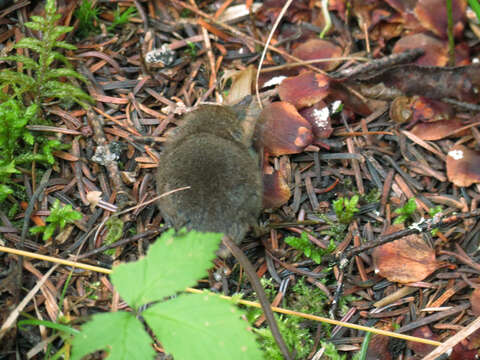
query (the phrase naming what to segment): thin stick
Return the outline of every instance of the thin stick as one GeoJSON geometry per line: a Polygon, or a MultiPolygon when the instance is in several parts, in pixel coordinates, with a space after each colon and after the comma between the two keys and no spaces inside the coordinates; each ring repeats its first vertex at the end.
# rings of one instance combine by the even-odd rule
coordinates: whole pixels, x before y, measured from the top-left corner
{"type": "Polygon", "coordinates": [[[262,109],[262,105],[259,92],[259,78],[262,66],[272,38],[286,11],[291,4],[293,0],[288,0],[283,7],[276,20],[270,32],[266,42],[260,58],[255,81],[255,88],[257,100],[260,108],[262,109]]]}
{"type": "Polygon", "coordinates": [[[454,335],[448,339],[442,344],[437,348],[423,358],[422,360],[433,360],[437,358],[437,357],[453,348],[457,344],[473,333],[480,328],[480,317],[477,317],[474,321],[454,335]]]}
{"type": "MultiPolygon", "coordinates": [[[[314,321],[328,323],[333,325],[346,327],[362,331],[373,332],[371,333],[422,343],[437,346],[441,345],[443,343],[431,340],[402,334],[350,323],[340,321],[309,314],[294,311],[277,307],[271,307],[272,310],[278,313],[289,315],[297,316],[314,321]]],[[[4,252],[51,262],[71,266],[82,269],[94,271],[106,274],[111,274],[112,270],[104,268],[66,260],[15,249],[6,247],[0,246],[0,252],[4,252]]],[[[261,308],[261,305],[258,303],[241,299],[239,300],[234,300],[230,297],[225,295],[220,295],[220,297],[227,300],[234,301],[239,304],[252,307],[261,308]]],[[[187,287],[186,292],[200,294],[205,291],[187,287]]]]}
{"type": "Polygon", "coordinates": [[[9,328],[14,324],[20,313],[23,310],[33,297],[44,284],[49,277],[52,273],[59,265],[57,264],[52,267],[37,283],[29,292],[23,299],[10,314],[3,324],[0,330],[0,341],[6,333],[9,328]]]}

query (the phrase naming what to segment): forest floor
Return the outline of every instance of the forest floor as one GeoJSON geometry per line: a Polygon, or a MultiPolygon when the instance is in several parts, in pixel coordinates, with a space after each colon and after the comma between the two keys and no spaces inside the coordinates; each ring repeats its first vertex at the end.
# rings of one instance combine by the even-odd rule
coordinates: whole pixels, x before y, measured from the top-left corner
{"type": "MultiPolygon", "coordinates": [[[[34,319],[77,326],[88,315],[128,308],[105,273],[60,265],[38,289],[34,287],[54,265],[45,259],[4,253],[10,248],[106,268],[144,256],[150,244],[168,228],[152,200],[158,195],[154,175],[166,140],[184,114],[207,102],[231,106],[249,95],[252,103],[262,102],[262,116],[254,134],[263,180],[264,209],[255,230],[248,233],[241,246],[257,273],[273,306],[434,341],[429,345],[376,334],[370,340],[364,359],[422,359],[441,343],[452,341],[443,351],[455,347],[450,359],[475,359],[480,347],[480,333],[475,320],[480,314],[480,202],[480,21],[464,0],[453,0],[449,11],[444,0],[393,1],[233,0],[201,1],[162,0],[105,2],[58,0],[59,25],[74,27],[58,38],[77,47],[60,50],[85,81],[63,72],[58,79],[83,89],[93,101],[76,94],[69,100],[69,92],[41,98],[38,119],[11,129],[6,110],[0,109],[0,148],[12,148],[16,163],[0,159],[0,306],[0,358],[51,358],[69,341],[41,322],[16,327],[19,319],[34,319]],[[49,236],[30,233],[29,228],[50,225],[49,236]],[[19,163],[26,148],[34,161],[19,163]],[[55,200],[72,208],[55,209],[55,200]],[[9,318],[16,308],[22,314],[9,318]],[[326,28],[325,12],[332,26],[326,28]]],[[[281,315],[280,329],[298,359],[338,359],[352,356],[362,348],[366,332],[301,317],[281,315]]],[[[40,33],[23,25],[33,16],[44,16],[44,1],[0,1],[0,58],[16,55],[39,58],[32,49],[13,47],[23,37],[38,38],[40,33]]],[[[209,275],[197,287],[256,301],[255,294],[235,258],[216,259],[209,275]],[[215,276],[221,268],[225,275],[215,276]]],[[[0,69],[34,75],[19,62],[1,58],[0,69]]],[[[259,335],[267,359],[282,358],[267,335],[259,335]]],[[[0,103],[6,103],[16,87],[3,73],[0,103]]],[[[249,319],[256,328],[266,327],[259,313],[249,309],[249,319]]],[[[21,97],[25,108],[40,98],[29,89],[21,97]]],[[[156,349],[162,355],[161,338],[156,349]]]]}

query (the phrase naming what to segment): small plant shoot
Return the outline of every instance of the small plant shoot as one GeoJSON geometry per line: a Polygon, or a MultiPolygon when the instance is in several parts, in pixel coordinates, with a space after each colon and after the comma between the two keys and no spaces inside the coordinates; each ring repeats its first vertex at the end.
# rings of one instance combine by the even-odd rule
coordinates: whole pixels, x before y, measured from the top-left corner
{"type": "Polygon", "coordinates": [[[410,219],[416,210],[417,209],[416,200],[415,198],[410,198],[404,206],[395,210],[394,213],[400,215],[395,218],[393,224],[401,224],[405,222],[406,220],[410,219]]]}
{"type": "Polygon", "coordinates": [[[128,7],[125,11],[121,11],[120,7],[117,7],[113,14],[114,18],[111,25],[107,28],[110,31],[114,30],[117,26],[120,26],[125,24],[129,22],[130,18],[135,15],[137,11],[135,7],[128,7]]]}
{"type": "Polygon", "coordinates": [[[23,69],[31,71],[31,75],[6,69],[0,72],[0,90],[10,87],[14,94],[14,98],[23,104],[23,94],[31,94],[36,105],[40,107],[43,101],[48,98],[55,98],[68,102],[72,100],[85,107],[93,99],[77,86],[61,81],[61,78],[74,78],[86,82],[86,78],[74,70],[66,57],[58,51],[53,49],[59,48],[69,50],[76,50],[75,46],[67,42],[56,40],[61,36],[71,31],[74,27],[60,26],[55,24],[62,16],[56,12],[55,0],[47,0],[45,7],[45,17],[32,16],[30,22],[26,22],[24,26],[41,33],[41,40],[33,37],[24,37],[15,44],[15,48],[22,48],[27,49],[38,55],[36,59],[22,55],[15,55],[0,57],[1,61],[12,61],[23,64],[23,69]],[[64,67],[53,66],[56,60],[64,64],[64,67]]]}
{"type": "Polygon", "coordinates": [[[142,360],[153,359],[155,355],[152,345],[153,341],[138,318],[140,314],[167,352],[172,354],[176,360],[189,359],[262,359],[262,354],[255,340],[254,334],[248,331],[249,323],[241,319],[242,313],[236,306],[216,295],[207,292],[199,295],[181,293],[185,288],[195,285],[199,279],[206,276],[222,238],[222,234],[180,231],[168,230],[150,248],[145,258],[132,263],[124,264],[114,267],[111,280],[120,295],[134,311],[129,313],[124,311],[94,315],[91,320],[82,326],[81,333],[75,336],[73,343],[72,360],[79,360],[84,356],[94,351],[103,350],[108,353],[108,359],[142,360]],[[147,310],[142,310],[147,305],[147,310]]]}
{"type": "Polygon", "coordinates": [[[328,248],[326,249],[319,248],[308,239],[308,234],[303,231],[300,238],[291,236],[285,238],[285,242],[294,248],[302,252],[305,256],[320,264],[322,260],[322,256],[330,253],[334,251],[336,246],[332,238],[328,248]]]}
{"type": "Polygon", "coordinates": [[[342,197],[338,198],[339,199],[333,201],[333,207],[336,215],[339,222],[343,224],[348,224],[352,221],[354,216],[359,210],[357,207],[359,199],[359,195],[354,195],[350,199],[342,197]]]}
{"type": "Polygon", "coordinates": [[[44,226],[36,226],[30,229],[31,234],[43,233],[42,239],[47,242],[52,236],[57,228],[63,230],[66,225],[82,218],[82,214],[80,212],[73,210],[71,205],[60,206],[60,201],[56,199],[50,210],[50,215],[45,219],[48,225],[44,226]]]}

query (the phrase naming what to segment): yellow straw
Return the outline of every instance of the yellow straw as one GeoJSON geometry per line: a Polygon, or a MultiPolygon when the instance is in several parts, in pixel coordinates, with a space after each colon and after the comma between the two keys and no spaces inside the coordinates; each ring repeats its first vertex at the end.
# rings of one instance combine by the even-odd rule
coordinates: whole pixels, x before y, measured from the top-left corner
{"type": "MultiPolygon", "coordinates": [[[[272,310],[278,313],[297,316],[307,319],[339,326],[370,332],[375,334],[393,337],[409,341],[417,342],[437,346],[443,344],[439,342],[422,338],[407,335],[369,327],[348,323],[327,318],[309,314],[297,312],[290,310],[272,306],[272,310]]],[[[50,262],[106,274],[110,274],[112,270],[104,268],[57,258],[49,256],[37,254],[26,251],[0,246],[0,251],[50,262]]],[[[261,308],[261,304],[254,302],[240,299],[238,300],[234,300],[230,297],[221,294],[220,297],[243,305],[254,307],[261,308]]],[[[205,291],[191,288],[186,288],[187,292],[199,294],[203,293],[205,291]]]]}

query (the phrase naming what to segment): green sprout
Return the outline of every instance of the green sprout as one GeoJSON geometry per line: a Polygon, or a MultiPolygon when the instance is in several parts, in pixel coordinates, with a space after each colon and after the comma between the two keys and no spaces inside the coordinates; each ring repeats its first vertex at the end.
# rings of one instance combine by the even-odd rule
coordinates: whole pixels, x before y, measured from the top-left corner
{"type": "Polygon", "coordinates": [[[352,220],[356,212],[360,211],[357,207],[359,199],[359,195],[355,195],[350,199],[342,197],[338,199],[333,201],[333,206],[336,216],[340,223],[345,224],[349,224],[352,220]]]}
{"type": "Polygon", "coordinates": [[[111,31],[117,27],[125,24],[129,22],[130,18],[135,15],[137,11],[135,7],[130,7],[125,10],[125,11],[121,12],[121,10],[119,6],[118,6],[113,15],[114,17],[112,24],[108,27],[108,31],[111,31]]]}
{"type": "Polygon", "coordinates": [[[285,242],[294,248],[300,251],[307,257],[313,260],[315,263],[320,264],[322,260],[322,256],[330,253],[334,251],[336,247],[332,238],[327,249],[323,249],[318,247],[309,240],[307,232],[302,232],[300,239],[299,237],[290,236],[285,238],[285,242]]]}
{"type": "Polygon", "coordinates": [[[417,208],[416,199],[414,198],[410,198],[404,206],[395,210],[394,213],[400,215],[394,220],[393,224],[401,224],[412,217],[417,208]]]}
{"type": "Polygon", "coordinates": [[[67,205],[62,207],[60,205],[60,201],[56,199],[50,210],[50,215],[45,219],[48,225],[42,226],[36,226],[30,229],[31,234],[43,233],[43,240],[46,241],[51,238],[56,229],[59,228],[61,231],[66,225],[82,218],[82,214],[80,212],[73,210],[71,205],[67,205]]]}
{"type": "Polygon", "coordinates": [[[95,24],[98,22],[98,16],[100,9],[94,6],[92,6],[92,2],[89,0],[83,0],[79,6],[76,10],[74,16],[78,19],[79,23],[79,35],[82,37],[86,37],[90,33],[95,31],[97,27],[95,24]]]}

